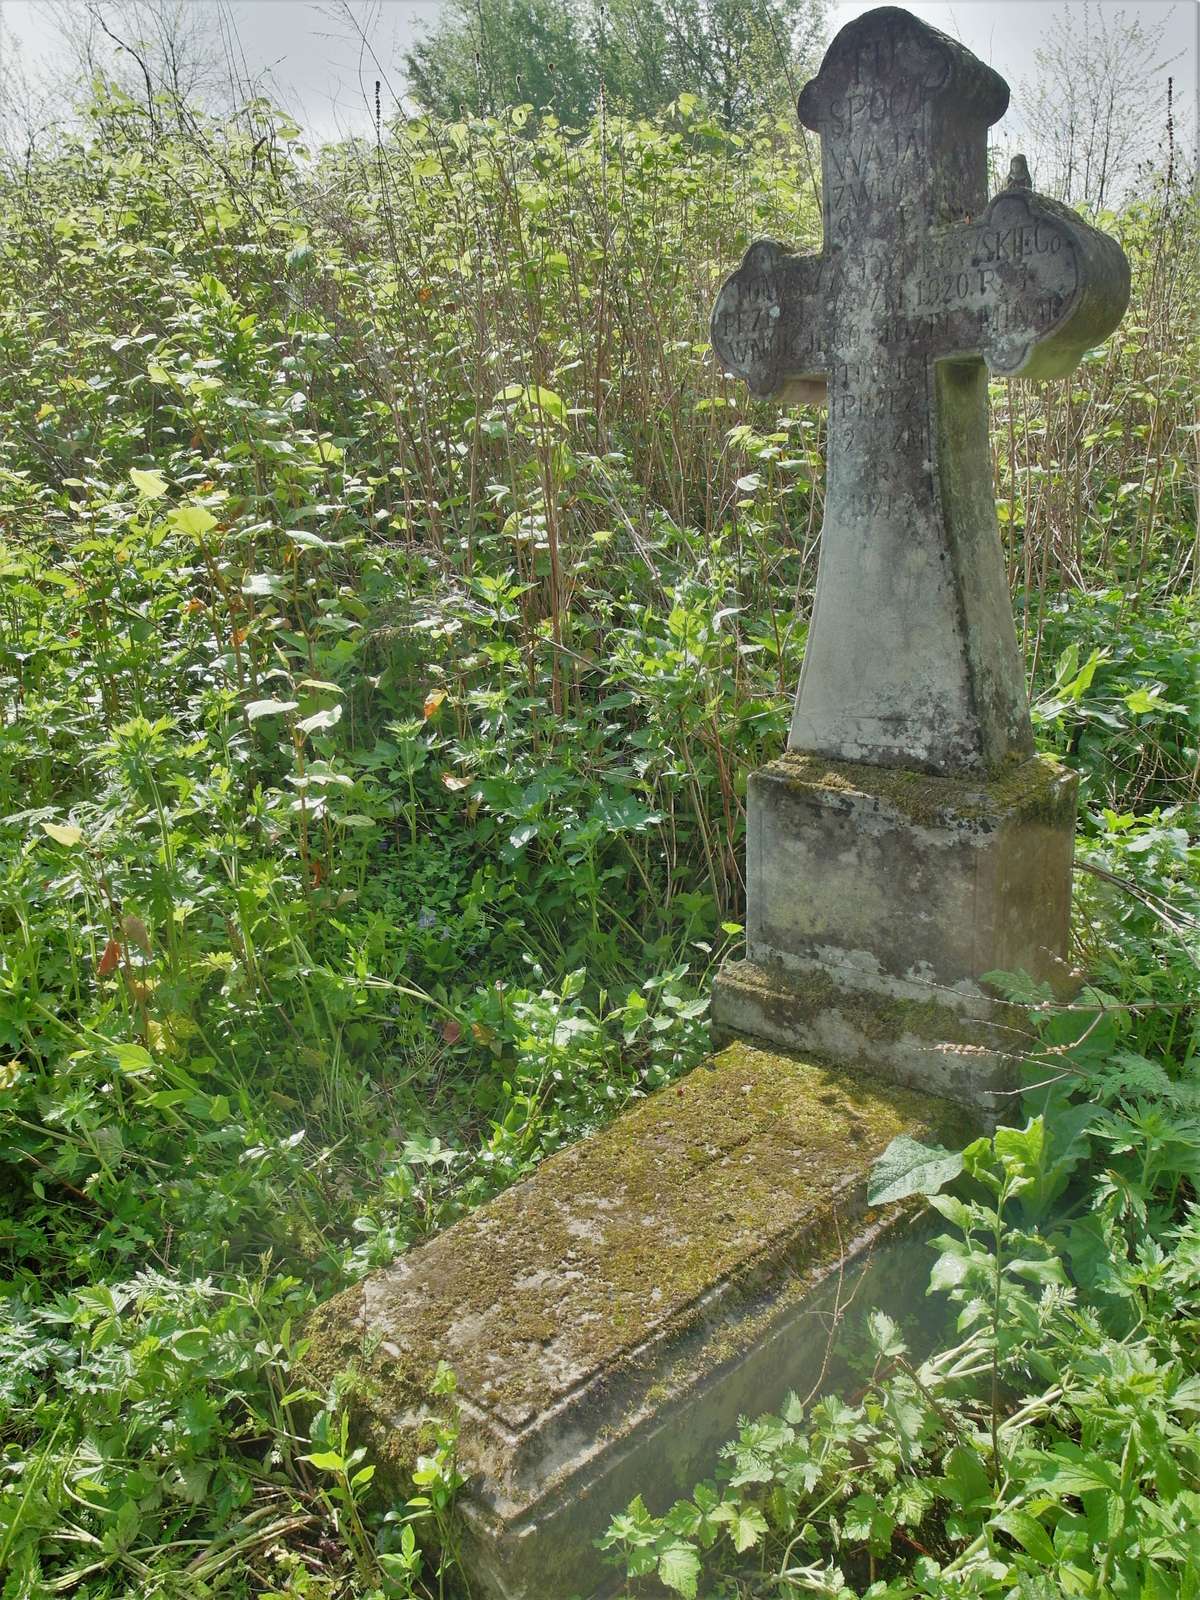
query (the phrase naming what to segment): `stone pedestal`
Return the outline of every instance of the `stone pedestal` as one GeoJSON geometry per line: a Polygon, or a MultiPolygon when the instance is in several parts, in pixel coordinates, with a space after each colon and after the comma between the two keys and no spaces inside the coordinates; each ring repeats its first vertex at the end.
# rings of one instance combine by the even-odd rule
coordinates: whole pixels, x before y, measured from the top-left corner
{"type": "Polygon", "coordinates": [[[989,972],[1023,970],[1038,979],[1065,980],[1077,779],[1047,758],[1028,759],[994,779],[938,776],[791,752],[749,778],[747,848],[748,960],[727,964],[714,986],[713,1027],[718,1041],[742,1034],[878,1071],[896,1080],[975,1105],[992,1116],[1002,1108],[1027,1039],[1018,1015],[994,999],[985,980],[989,972]]]}
{"type": "Polygon", "coordinates": [[[856,1302],[911,1319],[927,1307],[928,1252],[913,1240],[907,1207],[872,1212],[866,1204],[868,1170],[897,1134],[956,1146],[973,1132],[959,1108],[864,1075],[738,1044],[626,1112],[611,1127],[550,1158],[529,1178],[312,1314],[305,1376],[327,1384],[335,1373],[352,1371],[356,1424],[394,1492],[405,1492],[405,1474],[428,1439],[431,1379],[441,1358],[456,1371],[460,1437],[462,1558],[477,1600],[558,1600],[611,1593],[620,1583],[592,1546],[612,1516],[639,1491],[658,1513],[712,1471],[718,1447],[736,1433],[737,1417],[780,1407],[788,1392],[835,1384],[843,1373],[829,1357],[832,1328],[861,1274],[872,1275],[856,1302]]]}

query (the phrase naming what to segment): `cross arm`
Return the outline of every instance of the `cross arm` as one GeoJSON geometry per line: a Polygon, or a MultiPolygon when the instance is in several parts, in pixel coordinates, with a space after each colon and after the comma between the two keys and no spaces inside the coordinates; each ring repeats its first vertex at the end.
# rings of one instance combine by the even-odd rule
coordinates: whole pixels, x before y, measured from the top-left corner
{"type": "Polygon", "coordinates": [[[738,270],[725,281],[717,296],[711,319],[711,342],[722,369],[746,380],[753,395],[796,401],[823,400],[830,359],[828,347],[832,324],[832,304],[822,291],[828,265],[826,256],[791,254],[773,240],[762,239],[750,246],[738,270]]]}
{"type": "Polygon", "coordinates": [[[1008,183],[976,222],[955,225],[930,241],[918,275],[907,287],[907,312],[934,321],[940,355],[980,355],[995,375],[1049,378],[1067,375],[1086,351],[1104,340],[1119,323],[1128,303],[1130,288],[1129,264],[1117,241],[1086,224],[1074,211],[1031,189],[1024,158],[1016,157],[1008,183]]]}

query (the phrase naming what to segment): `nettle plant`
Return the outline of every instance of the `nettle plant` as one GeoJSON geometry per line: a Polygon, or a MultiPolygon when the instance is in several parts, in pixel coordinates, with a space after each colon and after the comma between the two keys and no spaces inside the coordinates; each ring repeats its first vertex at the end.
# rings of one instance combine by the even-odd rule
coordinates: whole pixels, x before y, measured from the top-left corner
{"type": "Polygon", "coordinates": [[[1190,1331],[1200,1307],[1200,1210],[1175,1221],[1174,1190],[1196,1172],[1194,1134],[1166,1136],[1142,1108],[1059,1104],[1020,1129],[1006,1128],[956,1154],[898,1139],[875,1170],[872,1199],[880,1203],[923,1192],[950,1228],[936,1240],[930,1288],[955,1307],[957,1338],[921,1361],[911,1354],[900,1328],[878,1310],[866,1318],[872,1360],[861,1399],[791,1400],[781,1416],[742,1421],[740,1435],[725,1448],[720,1476],[657,1517],[639,1499],[612,1523],[603,1541],[633,1579],[646,1573],[682,1596],[784,1593],[878,1597],[972,1595],[1168,1596],[1200,1593],[1200,1545],[1192,1531],[1200,1501],[1200,1380],[1190,1331]],[[1112,1163],[1108,1181],[1091,1194],[1081,1181],[1092,1140],[1112,1163]]]}

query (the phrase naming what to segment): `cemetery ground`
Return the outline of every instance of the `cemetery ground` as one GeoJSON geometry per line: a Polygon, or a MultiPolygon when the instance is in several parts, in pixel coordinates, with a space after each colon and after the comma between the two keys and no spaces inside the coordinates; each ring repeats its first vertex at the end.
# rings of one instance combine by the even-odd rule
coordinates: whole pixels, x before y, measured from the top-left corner
{"type": "MultiPolygon", "coordinates": [[[[0,182],[0,706],[0,1160],[0,1582],[4,1596],[456,1596],[453,1426],[431,1437],[414,1484],[387,1481],[350,1434],[354,1374],[317,1393],[303,1379],[301,1324],[311,1308],[452,1221],[703,1058],[714,967],[740,943],[745,775],[782,750],[806,631],[823,503],[824,414],[748,402],[717,373],[704,338],[714,288],[754,235],[820,247],[809,155],[785,123],[731,137],[686,97],[661,125],[606,119],[578,140],[526,110],[476,124],[408,123],[369,146],[303,154],[300,130],[259,103],[226,128],[164,101],[154,119],[117,93],[100,93],[82,135],[8,165],[0,182]]],[[[1161,171],[1105,227],[1133,262],[1133,301],[1119,332],[1061,383],[992,387],[995,494],[1039,744],[1080,774],[1073,957],[1088,979],[1075,1004],[1033,1011],[1042,1041],[1007,1127],[928,1174],[943,1231],[927,1257],[942,1336],[928,1356],[864,1303],[844,1319],[856,1384],[780,1418],[751,1419],[691,1498],[665,1508],[653,1486],[611,1525],[611,1552],[632,1593],[1171,1597],[1200,1594],[1200,1072],[1195,1004],[1200,953],[1200,552],[1196,530],[1198,217],[1178,172],[1161,171]]]]}

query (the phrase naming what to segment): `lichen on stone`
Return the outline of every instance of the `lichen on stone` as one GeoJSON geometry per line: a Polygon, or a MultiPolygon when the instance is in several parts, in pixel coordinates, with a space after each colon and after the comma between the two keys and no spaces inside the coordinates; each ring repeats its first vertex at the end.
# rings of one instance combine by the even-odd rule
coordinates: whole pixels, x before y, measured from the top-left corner
{"type": "Polygon", "coordinates": [[[865,1180],[871,1163],[898,1132],[944,1139],[962,1132],[962,1113],[933,1098],[876,1081],[864,1073],[818,1065],[739,1041],[674,1084],[625,1111],[609,1128],[546,1160],[537,1173],[314,1313],[306,1326],[308,1372],[327,1383],[337,1371],[350,1371],[355,1404],[386,1464],[402,1475],[416,1454],[421,1419],[432,1412],[428,1390],[440,1359],[454,1367],[463,1409],[463,1459],[491,1476],[515,1472],[520,1440],[538,1418],[566,1410],[597,1385],[642,1383],[642,1392],[663,1381],[659,1355],[767,1280],[800,1277],[866,1209],[865,1180]]]}
{"type": "Polygon", "coordinates": [[[1059,822],[1074,815],[1075,776],[1059,762],[1043,756],[1010,764],[990,776],[949,776],[906,769],[836,761],[802,751],[788,751],[764,770],[766,777],[778,777],[808,793],[831,792],[857,796],[890,807],[917,825],[928,826],[938,823],[982,824],[1013,819],[1059,822]]]}

